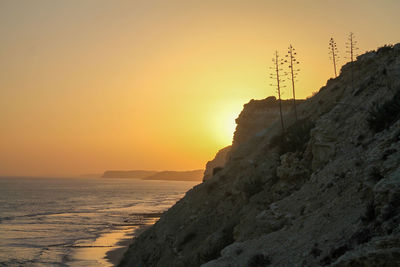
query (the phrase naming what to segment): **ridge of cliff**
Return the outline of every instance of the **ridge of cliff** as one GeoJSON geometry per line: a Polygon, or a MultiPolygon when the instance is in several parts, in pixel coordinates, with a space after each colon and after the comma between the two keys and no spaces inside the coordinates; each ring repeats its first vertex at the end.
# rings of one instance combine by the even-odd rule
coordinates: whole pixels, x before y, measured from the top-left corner
{"type": "Polygon", "coordinates": [[[328,81],[319,92],[298,106],[299,121],[290,112],[284,116],[286,130],[283,134],[279,122],[275,121],[266,129],[254,135],[231,151],[225,166],[210,179],[188,191],[185,196],[160,217],[158,222],[134,240],[119,266],[338,266],[400,266],[400,44],[393,46],[386,46],[359,56],[355,62],[344,65],[339,76],[328,81]]]}

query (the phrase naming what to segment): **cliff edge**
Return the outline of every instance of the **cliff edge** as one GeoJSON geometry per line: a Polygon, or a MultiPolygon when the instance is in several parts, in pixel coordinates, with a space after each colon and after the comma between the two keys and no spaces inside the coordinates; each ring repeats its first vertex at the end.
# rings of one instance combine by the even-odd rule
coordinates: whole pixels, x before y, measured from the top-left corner
{"type": "Polygon", "coordinates": [[[332,79],[315,95],[298,106],[299,121],[295,121],[291,113],[286,114],[284,118],[287,129],[284,135],[276,121],[264,131],[256,134],[232,150],[229,158],[224,167],[210,179],[188,191],[184,198],[162,215],[158,222],[133,241],[119,266],[355,266],[400,266],[400,44],[393,46],[387,46],[360,56],[355,62],[344,66],[339,77],[332,79]]]}

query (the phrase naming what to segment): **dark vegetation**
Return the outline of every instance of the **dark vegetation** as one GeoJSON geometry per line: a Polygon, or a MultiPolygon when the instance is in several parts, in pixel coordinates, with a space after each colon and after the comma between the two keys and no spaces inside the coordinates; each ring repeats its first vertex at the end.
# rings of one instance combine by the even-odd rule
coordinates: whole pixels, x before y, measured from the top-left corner
{"type": "Polygon", "coordinates": [[[371,169],[371,170],[369,174],[370,178],[374,181],[377,182],[384,178],[379,168],[375,166],[371,169]]]}
{"type": "Polygon", "coordinates": [[[368,223],[374,221],[376,219],[377,215],[375,211],[375,204],[373,200],[367,204],[364,214],[361,218],[361,219],[364,223],[368,223]]]}
{"type": "Polygon", "coordinates": [[[278,147],[279,154],[284,154],[288,152],[304,152],[307,144],[310,138],[310,132],[315,126],[313,122],[308,119],[303,119],[296,122],[287,129],[287,131],[280,135],[274,136],[271,140],[270,144],[270,148],[278,147]]]}
{"type": "Polygon", "coordinates": [[[260,179],[256,179],[247,182],[243,184],[243,188],[242,189],[245,194],[247,198],[249,198],[254,195],[262,191],[263,189],[264,184],[260,179]]]}
{"type": "Polygon", "coordinates": [[[323,266],[328,265],[333,262],[338,258],[343,255],[350,249],[347,244],[345,244],[340,246],[339,246],[332,249],[328,255],[323,258],[320,262],[323,266]]]}
{"type": "Polygon", "coordinates": [[[385,102],[384,104],[380,105],[375,104],[369,112],[369,117],[367,120],[370,129],[376,133],[377,133],[389,128],[393,124],[400,119],[400,87],[397,92],[393,97],[393,98],[385,102]]]}
{"type": "Polygon", "coordinates": [[[248,267],[262,267],[267,266],[271,264],[270,258],[267,256],[263,254],[257,254],[253,256],[252,256],[249,261],[248,263],[248,267]]]}
{"type": "Polygon", "coordinates": [[[385,54],[391,51],[393,47],[393,45],[385,45],[377,49],[377,54],[385,54]]]}
{"type": "Polygon", "coordinates": [[[221,238],[216,242],[212,243],[208,243],[208,249],[200,256],[201,258],[201,262],[203,263],[219,258],[221,255],[221,250],[234,242],[233,231],[233,230],[236,225],[237,221],[233,220],[232,222],[228,223],[228,225],[224,227],[220,233],[221,233],[221,238]]]}
{"type": "Polygon", "coordinates": [[[224,168],[222,167],[217,167],[213,168],[213,176],[219,172],[224,168]]]}

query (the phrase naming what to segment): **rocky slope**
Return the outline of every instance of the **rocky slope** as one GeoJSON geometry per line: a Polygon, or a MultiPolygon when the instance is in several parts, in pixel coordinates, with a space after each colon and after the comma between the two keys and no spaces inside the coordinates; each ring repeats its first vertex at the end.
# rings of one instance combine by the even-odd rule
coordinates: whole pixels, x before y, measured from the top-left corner
{"type": "Polygon", "coordinates": [[[356,62],[344,66],[339,77],[331,80],[314,96],[298,107],[299,121],[295,122],[291,113],[284,117],[288,129],[283,135],[277,122],[233,150],[224,168],[210,179],[189,191],[186,196],[164,214],[156,224],[133,241],[120,265],[127,266],[325,266],[400,266],[400,44],[393,47],[384,47],[360,56],[356,62]]]}

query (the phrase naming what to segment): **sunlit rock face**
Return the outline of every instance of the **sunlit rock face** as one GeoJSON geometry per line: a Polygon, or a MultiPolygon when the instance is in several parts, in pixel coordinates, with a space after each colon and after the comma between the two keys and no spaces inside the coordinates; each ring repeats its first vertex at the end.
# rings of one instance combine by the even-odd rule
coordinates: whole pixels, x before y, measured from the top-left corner
{"type": "MultiPolygon", "coordinates": [[[[205,171],[203,181],[210,179],[215,171],[219,171],[225,164],[229,158],[230,154],[230,151],[235,149],[242,144],[250,140],[255,135],[267,130],[269,126],[279,118],[280,114],[278,100],[273,96],[272,96],[262,100],[251,100],[249,103],[245,104],[242,111],[236,120],[237,127],[234,134],[232,146],[227,147],[222,149],[218,152],[213,160],[207,162],[205,171]]],[[[293,100],[284,100],[281,102],[282,106],[282,114],[285,115],[289,113],[293,108],[293,100]]],[[[305,101],[303,100],[297,100],[297,105],[305,101]]]]}
{"type": "MultiPolygon", "coordinates": [[[[400,266],[400,49],[400,44],[393,47],[385,47],[361,56],[352,64],[346,64],[337,78],[331,80],[315,95],[298,106],[298,123],[289,111],[284,117],[287,132],[283,136],[279,121],[272,122],[270,126],[244,141],[231,151],[225,166],[210,179],[190,190],[183,199],[162,215],[155,225],[135,239],[120,265],[125,266],[356,266],[400,266]]],[[[248,120],[257,121],[256,117],[248,120]]]]}
{"type": "MultiPolygon", "coordinates": [[[[236,130],[234,134],[233,141],[233,149],[246,142],[250,139],[256,134],[263,130],[265,130],[274,122],[279,118],[280,114],[279,105],[279,101],[273,96],[272,96],[262,100],[251,100],[249,103],[245,104],[243,109],[239,116],[236,120],[237,125],[236,130]]],[[[285,115],[293,108],[293,100],[282,100],[282,114],[285,115]]],[[[297,104],[301,103],[305,100],[297,100],[297,104]]]]}

